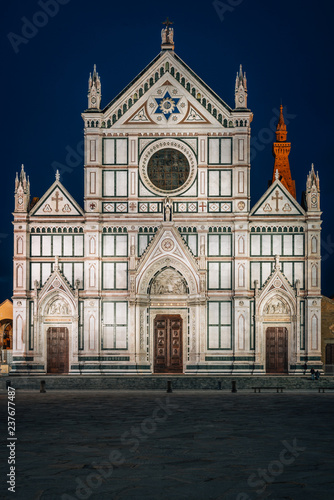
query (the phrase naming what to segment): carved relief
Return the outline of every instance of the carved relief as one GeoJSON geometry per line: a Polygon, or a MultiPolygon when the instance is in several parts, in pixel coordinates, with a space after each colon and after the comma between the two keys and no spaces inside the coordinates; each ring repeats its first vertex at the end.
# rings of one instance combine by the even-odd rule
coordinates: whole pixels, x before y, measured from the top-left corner
{"type": "Polygon", "coordinates": [[[151,294],[156,295],[164,295],[168,294],[179,295],[187,293],[187,286],[185,280],[180,276],[178,272],[171,268],[161,271],[154,280],[151,287],[151,294]]]}
{"type": "Polygon", "coordinates": [[[278,297],[274,297],[265,307],[264,310],[264,314],[269,315],[289,315],[290,313],[290,308],[288,304],[284,301],[278,297]]]}
{"type": "Polygon", "coordinates": [[[56,316],[63,316],[70,315],[69,307],[67,303],[64,301],[60,299],[55,299],[46,309],[46,313],[47,315],[56,316]]]}

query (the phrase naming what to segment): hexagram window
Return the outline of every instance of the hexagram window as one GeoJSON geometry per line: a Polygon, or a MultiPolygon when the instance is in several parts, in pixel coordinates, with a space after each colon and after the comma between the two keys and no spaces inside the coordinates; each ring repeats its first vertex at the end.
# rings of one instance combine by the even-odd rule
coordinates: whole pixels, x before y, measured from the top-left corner
{"type": "Polygon", "coordinates": [[[147,172],[150,179],[153,185],[162,190],[168,191],[172,191],[182,186],[186,181],[190,172],[189,162],[183,153],[177,150],[168,148],[157,151],[151,158],[148,163],[147,172]]]}

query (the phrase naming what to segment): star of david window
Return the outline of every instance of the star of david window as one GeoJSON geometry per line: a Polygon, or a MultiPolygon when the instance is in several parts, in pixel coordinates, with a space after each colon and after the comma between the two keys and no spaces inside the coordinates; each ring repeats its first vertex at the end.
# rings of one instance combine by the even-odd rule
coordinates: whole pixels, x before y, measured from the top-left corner
{"type": "Polygon", "coordinates": [[[163,114],[167,120],[168,120],[171,115],[174,114],[179,114],[180,112],[177,106],[180,100],[180,98],[176,98],[171,96],[167,90],[166,92],[162,98],[155,98],[156,104],[158,105],[156,111],[155,109],[155,114],[163,114]]]}
{"type": "Polygon", "coordinates": [[[169,148],[165,148],[160,150],[153,154],[148,163],[147,172],[149,178],[154,186],[166,192],[173,191],[181,187],[187,181],[190,171],[190,167],[186,156],[181,152],[177,150],[169,148]]]}

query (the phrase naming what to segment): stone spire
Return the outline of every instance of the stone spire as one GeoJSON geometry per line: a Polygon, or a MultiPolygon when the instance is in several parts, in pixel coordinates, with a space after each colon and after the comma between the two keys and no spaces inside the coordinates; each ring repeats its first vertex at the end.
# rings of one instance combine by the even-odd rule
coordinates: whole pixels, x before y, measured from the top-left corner
{"type": "Polygon", "coordinates": [[[101,97],[101,83],[99,75],[96,70],[96,65],[94,65],[93,76],[90,72],[88,90],[88,108],[91,109],[100,109],[101,97]]]}
{"type": "Polygon", "coordinates": [[[247,108],[247,81],[246,74],[242,69],[242,65],[240,65],[239,72],[237,72],[235,87],[235,108],[247,108]]]}
{"type": "Polygon", "coordinates": [[[286,188],[291,194],[296,199],[296,193],[295,182],[292,178],[291,173],[288,157],[291,149],[291,143],[286,142],[287,136],[287,130],[286,125],[284,121],[283,110],[283,104],[280,107],[280,113],[276,131],[276,142],[273,143],[273,155],[275,158],[272,180],[272,184],[277,178],[277,170],[278,172],[278,177],[280,181],[286,188]]]}
{"type": "Polygon", "coordinates": [[[162,24],[166,25],[166,27],[162,29],[161,34],[162,41],[161,45],[161,49],[164,50],[174,50],[174,39],[173,41],[174,35],[174,29],[169,27],[174,23],[169,20],[169,17],[167,17],[166,22],[165,20],[162,24]]]}
{"type": "Polygon", "coordinates": [[[306,185],[306,202],[308,211],[316,212],[320,212],[320,182],[318,173],[319,172],[315,173],[314,166],[312,163],[311,170],[308,175],[306,185]]]}
{"type": "Polygon", "coordinates": [[[15,185],[15,212],[27,212],[29,207],[30,199],[30,184],[29,177],[27,178],[24,168],[24,166],[22,163],[20,175],[16,172],[15,185]]]}

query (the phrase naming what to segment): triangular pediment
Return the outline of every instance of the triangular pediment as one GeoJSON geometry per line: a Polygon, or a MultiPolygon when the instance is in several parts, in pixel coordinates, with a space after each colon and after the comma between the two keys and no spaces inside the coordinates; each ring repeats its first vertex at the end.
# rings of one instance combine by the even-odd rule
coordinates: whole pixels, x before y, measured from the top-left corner
{"type": "Polygon", "coordinates": [[[162,126],[177,125],[181,123],[219,126],[223,121],[231,119],[232,109],[216,94],[175,54],[164,51],[156,58],[113,100],[102,110],[104,126],[112,129],[132,125],[162,126]]]}
{"type": "Polygon", "coordinates": [[[57,259],[56,260],[54,269],[47,280],[38,292],[38,299],[40,303],[53,294],[58,295],[63,295],[71,299],[71,303],[74,304],[75,300],[75,291],[60,270],[57,259]]]}
{"type": "Polygon", "coordinates": [[[61,217],[76,216],[82,216],[83,212],[81,208],[58,179],[56,180],[48,190],[32,209],[30,215],[37,216],[57,216],[61,217]]]}
{"type": "Polygon", "coordinates": [[[288,216],[305,215],[304,210],[290,193],[279,180],[275,180],[275,181],[256,204],[253,208],[250,213],[251,216],[288,216]]]}
{"type": "Polygon", "coordinates": [[[273,318],[277,315],[287,315],[295,313],[296,299],[296,289],[293,288],[281,270],[281,266],[277,256],[276,261],[273,271],[261,288],[258,293],[258,304],[261,304],[262,314],[266,315],[273,318]]]}
{"type": "MultiPolygon", "coordinates": [[[[137,277],[140,277],[145,271],[149,267],[159,261],[164,262],[170,260],[175,260],[179,262],[189,270],[199,280],[199,271],[197,261],[187,246],[179,232],[175,227],[173,223],[163,223],[155,234],[141,258],[136,271],[137,277]]],[[[164,267],[165,264],[161,266],[164,267]]]]}

